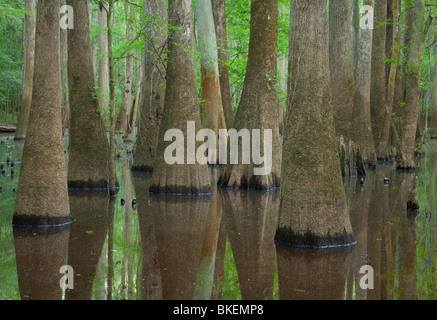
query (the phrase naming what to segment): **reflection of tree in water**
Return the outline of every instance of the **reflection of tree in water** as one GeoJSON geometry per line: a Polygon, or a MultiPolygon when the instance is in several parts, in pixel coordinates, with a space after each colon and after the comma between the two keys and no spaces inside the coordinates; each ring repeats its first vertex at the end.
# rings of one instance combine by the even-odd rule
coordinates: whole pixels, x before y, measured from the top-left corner
{"type": "Polygon", "coordinates": [[[352,261],[349,269],[346,293],[347,299],[355,299],[384,300],[397,298],[404,299],[413,299],[417,298],[416,289],[417,280],[415,275],[416,259],[416,243],[415,234],[416,228],[415,215],[407,211],[407,204],[417,193],[416,173],[402,172],[396,171],[391,164],[380,164],[375,172],[369,173],[364,186],[360,187],[358,182],[356,188],[361,188],[361,192],[355,192],[359,195],[350,201],[350,213],[352,226],[358,242],[352,252],[352,261]],[[365,275],[360,273],[360,268],[364,265],[370,265],[374,270],[374,290],[364,290],[359,287],[359,280],[365,275]],[[384,178],[389,178],[389,184],[384,184],[384,178]]]}
{"type": "Polygon", "coordinates": [[[273,298],[273,286],[275,262],[275,251],[274,236],[276,231],[278,218],[279,191],[266,192],[250,190],[251,191],[221,190],[223,210],[223,216],[226,222],[226,228],[238,273],[242,297],[244,300],[260,300],[273,298]]]}
{"type": "Polygon", "coordinates": [[[340,300],[344,298],[344,294],[348,265],[352,249],[351,247],[329,248],[319,250],[314,249],[299,248],[278,244],[276,246],[278,264],[279,286],[279,298],[282,300],[340,300]]]}
{"type": "Polygon", "coordinates": [[[95,277],[98,263],[102,253],[106,236],[108,231],[108,210],[110,201],[108,196],[107,191],[70,191],[69,196],[71,215],[77,220],[70,226],[70,235],[68,247],[68,265],[73,267],[75,275],[75,283],[74,290],[67,290],[66,295],[66,300],[90,300],[92,296],[92,289],[93,281],[95,277]]]}
{"type": "MultiPolygon", "coordinates": [[[[202,245],[204,237],[205,229],[211,197],[207,196],[193,196],[189,197],[173,196],[165,196],[151,195],[148,210],[152,216],[155,233],[158,260],[162,282],[162,296],[164,300],[186,299],[190,300],[194,298],[194,291],[199,263],[201,256],[202,245]]],[[[145,226],[140,226],[142,230],[145,226]]]]}
{"type": "Polygon", "coordinates": [[[133,184],[136,191],[138,219],[142,249],[140,274],[138,275],[137,290],[139,290],[140,294],[139,298],[143,300],[156,300],[162,298],[162,281],[159,266],[158,254],[155,230],[155,225],[150,207],[152,206],[150,198],[149,190],[151,175],[149,174],[144,174],[134,173],[132,176],[133,184]]]}
{"type": "Polygon", "coordinates": [[[63,275],[59,273],[61,267],[66,264],[70,226],[54,228],[13,228],[19,291],[22,300],[62,300],[62,290],[59,283],[63,275]]]}

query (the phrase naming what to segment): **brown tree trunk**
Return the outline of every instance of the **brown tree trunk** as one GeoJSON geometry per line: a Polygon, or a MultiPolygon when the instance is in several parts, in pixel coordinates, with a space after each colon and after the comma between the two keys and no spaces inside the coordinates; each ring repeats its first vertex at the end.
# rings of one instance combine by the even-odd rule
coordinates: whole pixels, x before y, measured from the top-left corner
{"type": "Polygon", "coordinates": [[[16,130],[14,140],[22,140],[26,138],[26,133],[28,125],[31,102],[32,102],[32,94],[34,66],[35,35],[35,0],[26,0],[25,3],[24,9],[30,13],[30,15],[26,15],[24,21],[24,44],[24,55],[23,59],[24,63],[23,70],[23,98],[18,119],[17,129],[16,130]]]}
{"type": "MultiPolygon", "coordinates": [[[[437,137],[437,63],[435,63],[434,68],[434,76],[432,88],[432,103],[430,121],[430,134],[432,139],[436,139],[437,137]]],[[[434,50],[434,57],[437,57],[437,45],[434,45],[433,52],[434,50]]]]}
{"type": "Polygon", "coordinates": [[[388,160],[390,157],[390,150],[380,148],[382,136],[381,133],[384,129],[384,120],[386,113],[385,109],[386,99],[386,66],[385,62],[386,52],[386,42],[387,32],[385,23],[387,20],[387,0],[376,0],[374,10],[375,17],[372,41],[371,73],[370,104],[372,130],[377,160],[388,160]]]}
{"type": "Polygon", "coordinates": [[[114,6],[114,0],[109,0],[107,15],[107,26],[108,48],[108,55],[109,77],[109,99],[110,103],[109,118],[110,127],[109,138],[109,158],[108,182],[109,195],[114,198],[116,194],[117,181],[115,163],[115,124],[116,120],[115,105],[115,89],[114,70],[114,66],[112,46],[112,21],[114,6]]]}
{"type": "MultiPolygon", "coordinates": [[[[195,128],[201,128],[199,107],[198,103],[194,61],[193,56],[188,52],[194,49],[192,14],[191,0],[175,0],[169,2],[168,12],[169,16],[169,24],[180,29],[172,31],[169,41],[169,52],[167,70],[167,80],[164,111],[162,117],[151,185],[150,192],[154,193],[191,195],[196,194],[210,194],[212,191],[207,164],[189,163],[195,152],[192,148],[192,138],[187,135],[189,122],[194,122],[195,128]],[[172,129],[180,130],[187,142],[177,146],[184,149],[184,164],[168,164],[164,156],[166,149],[170,146],[170,142],[165,141],[166,132],[172,129]]],[[[180,143],[179,140],[173,143],[180,143]]]]}
{"type": "MultiPolygon", "coordinates": [[[[133,61],[133,53],[130,49],[126,54],[125,61],[125,80],[124,78],[125,86],[124,84],[123,103],[117,119],[116,128],[116,132],[126,132],[128,125],[128,120],[131,109],[132,103],[132,91],[133,61]]],[[[126,40],[129,44],[133,37],[132,32],[132,27],[129,21],[130,20],[135,18],[135,14],[134,10],[132,6],[125,5],[126,20],[126,29],[125,34],[126,40]]]]}
{"type": "MultiPolygon", "coordinates": [[[[166,30],[165,24],[156,25],[152,24],[148,30],[149,37],[145,42],[143,73],[142,91],[139,109],[138,130],[134,161],[132,167],[132,171],[152,172],[153,170],[160,125],[164,108],[166,77],[166,67],[165,63],[166,55],[163,50],[167,49],[166,42],[167,38],[164,31],[166,30]]],[[[145,14],[152,16],[161,21],[167,21],[166,2],[162,0],[153,2],[145,1],[145,14]]]]}
{"type": "Polygon", "coordinates": [[[13,225],[30,225],[34,226],[47,225],[59,225],[70,223],[70,212],[67,181],[67,169],[61,130],[62,126],[60,105],[61,101],[60,63],[59,50],[60,43],[59,22],[59,0],[53,1],[39,0],[37,10],[38,14],[36,23],[35,56],[33,94],[26,140],[23,152],[13,221],[13,225]]]}
{"type": "Polygon", "coordinates": [[[335,0],[329,2],[329,51],[330,63],[332,102],[336,131],[340,147],[340,158],[342,169],[342,174],[345,176],[349,175],[348,164],[350,160],[348,147],[351,133],[351,123],[353,108],[353,98],[355,90],[353,56],[353,49],[351,41],[351,13],[348,0],[335,0]]]}
{"type": "Polygon", "coordinates": [[[220,86],[223,109],[227,128],[231,128],[234,120],[234,115],[232,106],[230,86],[229,75],[229,68],[225,62],[229,62],[228,51],[227,29],[225,0],[211,0],[212,4],[215,26],[218,49],[218,56],[219,62],[218,62],[220,78],[220,86]]]}
{"type": "Polygon", "coordinates": [[[68,4],[74,8],[75,18],[75,27],[68,33],[68,67],[70,107],[69,146],[70,150],[68,168],[68,187],[75,189],[104,189],[108,187],[108,143],[102,118],[98,110],[97,102],[93,98],[94,73],[92,65],[89,18],[87,0],[68,0],[68,4]]]}
{"type": "Polygon", "coordinates": [[[334,124],[333,110],[331,104],[329,55],[326,10],[327,1],[316,1],[296,0],[291,3],[291,29],[289,61],[289,71],[293,78],[288,89],[287,122],[284,138],[282,172],[282,176],[286,177],[281,185],[280,219],[275,238],[278,242],[299,246],[320,247],[350,245],[355,242],[347,209],[338,153],[338,144],[334,124]]]}
{"type": "MultiPolygon", "coordinates": [[[[365,164],[376,166],[376,157],[372,130],[370,104],[372,48],[373,29],[361,29],[361,36],[358,61],[356,73],[355,91],[354,98],[354,107],[352,115],[352,130],[351,137],[355,145],[355,150],[349,152],[354,152],[359,162],[365,164]]],[[[369,5],[373,7],[374,0],[365,0],[364,4],[369,5]]],[[[365,174],[365,169],[360,164],[359,174],[365,174]]]]}
{"type": "Polygon", "coordinates": [[[391,159],[393,156],[393,144],[390,140],[390,133],[395,136],[395,140],[399,140],[397,129],[394,124],[392,117],[392,113],[396,94],[396,82],[399,77],[398,71],[399,71],[398,60],[400,57],[400,30],[401,26],[399,25],[400,21],[400,0],[393,0],[392,8],[393,24],[392,40],[393,46],[391,56],[392,63],[389,64],[389,72],[387,82],[386,103],[385,101],[383,120],[379,140],[379,144],[377,154],[385,153],[387,155],[387,159],[391,159]]]}
{"type": "Polygon", "coordinates": [[[99,9],[98,15],[99,31],[99,50],[98,73],[98,103],[100,112],[102,113],[105,124],[106,125],[109,117],[108,113],[109,107],[109,76],[108,53],[108,46],[107,23],[107,12],[104,7],[99,9]]]}
{"type": "MultiPolygon", "coordinates": [[[[233,127],[238,131],[245,129],[250,130],[257,129],[261,131],[260,149],[266,151],[267,148],[271,148],[272,155],[270,172],[264,175],[255,175],[253,169],[257,167],[253,162],[244,165],[240,154],[238,164],[229,164],[223,167],[223,171],[218,183],[224,187],[267,190],[280,186],[280,170],[281,161],[277,105],[277,63],[278,31],[278,0],[263,1],[253,0],[251,4],[251,25],[247,68],[242,95],[233,127]],[[271,146],[265,145],[262,137],[266,130],[272,130],[272,137],[271,146]]],[[[238,140],[238,149],[242,150],[242,139],[238,140]]],[[[266,152],[263,153],[266,161],[266,152]]]]}
{"type": "Polygon", "coordinates": [[[416,168],[415,159],[415,151],[416,133],[420,107],[420,79],[422,58],[424,34],[423,26],[425,14],[425,5],[424,0],[417,0],[415,3],[410,42],[410,48],[408,56],[408,65],[405,82],[405,108],[403,108],[402,117],[403,120],[401,136],[401,144],[397,154],[397,168],[407,170],[416,168]]]}
{"type": "MultiPolygon", "coordinates": [[[[196,13],[198,36],[198,43],[201,54],[200,62],[201,66],[201,83],[203,103],[202,110],[203,115],[202,120],[203,127],[214,131],[216,137],[219,137],[219,130],[226,129],[226,123],[222,103],[220,84],[220,77],[218,64],[217,41],[212,8],[211,1],[196,1],[196,13]]],[[[208,154],[209,164],[219,164],[219,153],[208,154]]],[[[216,139],[215,149],[218,150],[219,140],[216,139]]]]}

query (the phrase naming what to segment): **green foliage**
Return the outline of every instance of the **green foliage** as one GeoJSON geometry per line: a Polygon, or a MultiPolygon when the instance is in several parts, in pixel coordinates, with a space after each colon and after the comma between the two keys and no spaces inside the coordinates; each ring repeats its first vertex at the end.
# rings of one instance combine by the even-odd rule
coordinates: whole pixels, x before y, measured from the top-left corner
{"type": "Polygon", "coordinates": [[[0,0],[0,76],[0,107],[3,111],[7,103],[11,111],[11,106],[15,106],[21,103],[22,70],[23,58],[22,45],[23,39],[22,34],[23,30],[23,18],[26,13],[23,9],[23,0],[0,0]]]}

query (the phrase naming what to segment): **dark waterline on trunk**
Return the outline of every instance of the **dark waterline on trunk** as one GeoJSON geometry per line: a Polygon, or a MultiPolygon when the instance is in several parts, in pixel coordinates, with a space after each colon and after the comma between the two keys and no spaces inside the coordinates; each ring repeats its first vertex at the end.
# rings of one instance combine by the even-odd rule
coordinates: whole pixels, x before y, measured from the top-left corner
{"type": "MultiPolygon", "coordinates": [[[[221,299],[225,300],[248,299],[343,299],[351,300],[420,299],[437,299],[436,269],[437,223],[435,216],[435,170],[437,166],[437,141],[431,140],[416,172],[396,171],[396,163],[380,162],[376,170],[369,170],[363,183],[359,178],[344,179],[350,217],[356,243],[346,247],[317,249],[297,248],[275,242],[279,211],[279,188],[268,192],[252,190],[214,189],[214,194],[209,196],[163,196],[149,193],[151,173],[131,172],[132,159],[125,145],[119,144],[116,149],[122,154],[117,161],[117,177],[120,187],[115,200],[109,198],[106,191],[69,191],[72,223],[60,228],[12,228],[12,221],[22,150],[24,141],[14,141],[12,134],[2,133],[0,137],[0,161],[4,162],[5,174],[0,176],[0,274],[0,298],[5,299],[81,299],[112,300],[131,299],[221,299]],[[59,267],[69,264],[74,268],[75,289],[62,291],[59,286],[59,267]],[[360,289],[360,268],[365,265],[373,266],[375,277],[375,286],[373,290],[360,289]],[[7,155],[15,161],[15,174],[11,175],[7,155]]],[[[214,187],[220,174],[220,167],[209,167],[214,187]]]]}

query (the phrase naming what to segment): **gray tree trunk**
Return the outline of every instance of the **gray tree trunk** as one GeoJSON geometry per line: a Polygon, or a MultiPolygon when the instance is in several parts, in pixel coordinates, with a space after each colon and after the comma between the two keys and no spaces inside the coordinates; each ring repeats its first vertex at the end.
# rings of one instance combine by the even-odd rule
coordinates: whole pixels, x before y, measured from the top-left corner
{"type": "Polygon", "coordinates": [[[35,0],[26,0],[25,3],[24,10],[29,11],[30,15],[26,15],[24,21],[24,55],[23,59],[24,63],[23,70],[23,91],[22,95],[23,99],[18,118],[18,122],[14,139],[17,140],[22,140],[26,138],[26,132],[27,130],[32,96],[34,60],[35,40],[35,0]]]}
{"type": "Polygon", "coordinates": [[[94,76],[91,53],[90,30],[87,0],[67,0],[69,5],[74,8],[75,20],[75,28],[69,31],[68,38],[68,68],[70,107],[69,146],[70,150],[68,168],[68,187],[75,189],[106,189],[108,185],[108,143],[102,117],[98,110],[98,104],[93,98],[93,92],[94,76]]]}
{"type": "Polygon", "coordinates": [[[59,0],[48,1],[39,0],[37,8],[38,13],[36,23],[35,54],[33,93],[26,142],[24,147],[13,220],[13,225],[29,225],[33,226],[48,225],[62,225],[70,222],[70,212],[67,182],[67,169],[62,136],[61,107],[60,53],[59,0]]]}
{"type": "Polygon", "coordinates": [[[174,30],[170,36],[168,50],[167,80],[165,98],[165,105],[161,121],[153,174],[150,189],[150,193],[169,194],[183,194],[187,195],[208,194],[212,192],[207,164],[188,163],[190,158],[196,153],[187,145],[191,143],[187,134],[188,122],[193,122],[198,130],[202,127],[201,122],[198,101],[195,74],[195,68],[193,56],[189,52],[193,52],[194,44],[191,0],[175,0],[169,2],[168,12],[169,16],[169,24],[180,29],[174,30]],[[163,139],[169,129],[179,129],[188,142],[183,144],[184,156],[184,164],[167,164],[164,156],[166,149],[171,143],[163,139]]]}
{"type": "MultiPolygon", "coordinates": [[[[163,50],[167,49],[166,42],[165,24],[161,24],[157,25],[151,21],[151,24],[148,30],[149,37],[145,42],[143,76],[141,100],[139,108],[138,131],[134,162],[132,166],[132,171],[152,172],[153,170],[160,125],[164,108],[166,76],[166,65],[165,63],[166,55],[163,50]]],[[[167,21],[167,16],[166,3],[164,0],[149,2],[151,1],[145,1],[146,15],[153,17],[158,20],[167,21]]]]}
{"type": "Polygon", "coordinates": [[[289,61],[289,71],[292,76],[288,90],[287,124],[284,136],[282,171],[281,175],[284,179],[281,184],[280,218],[275,238],[277,242],[298,246],[319,247],[350,245],[355,242],[347,209],[338,153],[338,144],[331,101],[329,55],[327,23],[327,1],[318,1],[296,0],[291,3],[291,29],[289,61]]]}

